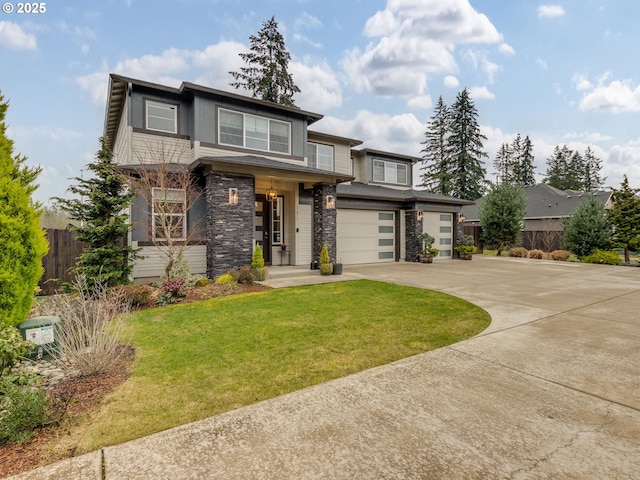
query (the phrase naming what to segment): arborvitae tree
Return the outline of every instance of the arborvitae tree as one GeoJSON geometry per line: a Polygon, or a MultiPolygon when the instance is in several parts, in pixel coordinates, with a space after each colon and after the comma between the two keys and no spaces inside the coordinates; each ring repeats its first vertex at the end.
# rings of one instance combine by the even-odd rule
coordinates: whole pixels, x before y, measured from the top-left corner
{"type": "Polygon", "coordinates": [[[42,259],[48,250],[48,246],[44,232],[39,225],[41,212],[39,204],[30,197],[38,186],[34,183],[41,170],[40,168],[32,168],[25,165],[27,158],[13,153],[13,141],[6,137],[5,115],[9,105],[0,92],[0,323],[14,326],[25,320],[31,307],[37,285],[43,272],[42,259]]]}
{"type": "Polygon", "coordinates": [[[262,24],[262,28],[257,35],[250,35],[250,53],[240,53],[241,58],[247,63],[248,67],[241,67],[239,72],[229,72],[236,81],[229,84],[237,89],[242,88],[253,93],[252,97],[288,106],[294,106],[293,94],[301,92],[299,88],[294,84],[293,79],[287,70],[290,54],[286,51],[284,39],[278,30],[278,24],[273,17],[262,24]]]}
{"type": "Polygon", "coordinates": [[[486,184],[484,163],[483,159],[489,156],[483,149],[483,142],[487,137],[482,134],[477,120],[478,114],[468,90],[464,90],[458,94],[455,102],[451,107],[451,133],[447,140],[447,156],[451,158],[452,168],[452,194],[458,198],[474,200],[482,196],[486,184]]]}
{"type": "Polygon", "coordinates": [[[134,194],[127,192],[127,179],[121,174],[104,137],[100,141],[100,149],[96,154],[95,161],[87,165],[93,176],[87,179],[75,177],[77,184],[69,187],[68,191],[79,197],[70,199],[55,198],[59,206],[80,226],[71,226],[77,233],[77,239],[85,243],[85,248],[76,263],[76,272],[86,277],[90,285],[97,283],[107,286],[112,286],[127,283],[132,269],[131,263],[135,256],[135,250],[124,242],[129,229],[128,216],[124,211],[129,205],[134,194]]]}
{"type": "Polygon", "coordinates": [[[427,129],[425,135],[424,147],[421,151],[423,157],[421,170],[425,170],[422,176],[422,185],[427,191],[446,196],[451,195],[451,175],[450,162],[447,152],[447,139],[449,135],[450,123],[450,114],[448,108],[440,95],[433,115],[427,125],[427,129]]]}
{"type": "Polygon", "coordinates": [[[596,249],[606,249],[609,245],[609,241],[611,234],[611,224],[604,209],[604,205],[593,196],[590,196],[587,201],[583,202],[572,216],[564,222],[564,229],[563,244],[564,248],[572,252],[578,256],[584,256],[589,255],[596,249]]]}
{"type": "Polygon", "coordinates": [[[525,187],[528,186],[532,186],[536,184],[535,176],[534,172],[535,168],[534,162],[535,158],[533,154],[533,145],[529,137],[527,135],[521,145],[520,153],[518,159],[518,169],[516,177],[516,183],[521,186],[525,187]]]}
{"type": "Polygon", "coordinates": [[[479,217],[482,230],[482,239],[485,245],[497,248],[499,256],[505,248],[518,245],[520,240],[520,233],[523,229],[526,206],[526,200],[520,186],[504,182],[497,185],[492,186],[490,193],[484,199],[479,210],[479,217]]]}
{"type": "Polygon", "coordinates": [[[613,193],[613,206],[609,212],[609,217],[613,227],[612,238],[611,238],[613,245],[624,249],[625,262],[629,263],[630,259],[629,254],[630,250],[637,250],[640,246],[640,199],[637,195],[640,189],[630,188],[627,176],[624,174],[620,189],[612,189],[613,193]]]}

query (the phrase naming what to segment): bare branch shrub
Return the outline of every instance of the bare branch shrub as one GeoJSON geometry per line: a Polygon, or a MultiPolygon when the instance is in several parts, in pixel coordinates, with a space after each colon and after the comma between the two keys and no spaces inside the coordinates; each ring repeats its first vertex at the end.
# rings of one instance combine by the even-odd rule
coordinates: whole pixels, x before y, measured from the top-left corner
{"type": "Polygon", "coordinates": [[[58,346],[47,348],[47,352],[66,368],[82,376],[98,374],[107,371],[119,357],[122,351],[119,347],[123,337],[124,319],[131,309],[130,304],[119,289],[109,289],[105,284],[97,283],[90,287],[85,276],[77,276],[72,285],[72,293],[57,295],[42,304],[43,314],[59,317],[61,322],[55,329],[55,341],[58,346]]]}

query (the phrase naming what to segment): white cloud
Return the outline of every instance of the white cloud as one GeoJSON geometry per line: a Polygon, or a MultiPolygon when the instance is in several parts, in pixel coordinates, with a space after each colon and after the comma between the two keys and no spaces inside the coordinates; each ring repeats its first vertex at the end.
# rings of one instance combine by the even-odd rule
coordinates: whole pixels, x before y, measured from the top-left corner
{"type": "Polygon", "coordinates": [[[424,125],[412,114],[405,114],[392,116],[379,114],[366,110],[357,111],[355,118],[347,120],[326,116],[313,126],[313,130],[336,134],[351,138],[362,139],[366,141],[359,148],[369,148],[409,155],[418,156],[421,148],[420,144],[424,139],[424,125]]]}
{"type": "Polygon", "coordinates": [[[471,49],[469,49],[464,52],[463,57],[473,65],[474,69],[482,71],[487,77],[488,83],[494,83],[495,74],[502,68],[488,59],[488,53],[483,50],[476,51],[471,49]]]}
{"type": "Polygon", "coordinates": [[[512,46],[506,43],[502,43],[501,45],[500,43],[499,49],[500,53],[502,53],[506,55],[515,55],[516,52],[512,46]]]}
{"type": "Polygon", "coordinates": [[[490,92],[486,86],[479,87],[478,85],[473,87],[469,88],[470,95],[473,100],[484,99],[494,99],[495,95],[491,92],[490,92]]]}
{"type": "Polygon", "coordinates": [[[363,49],[355,48],[344,54],[342,65],[350,82],[356,90],[380,95],[418,96],[425,94],[428,73],[450,73],[458,71],[454,56],[455,46],[463,44],[496,43],[502,42],[502,36],[485,15],[479,13],[465,0],[451,0],[445,3],[438,0],[390,0],[384,11],[379,11],[365,22],[364,35],[373,40],[363,49]]]}
{"type": "Polygon", "coordinates": [[[15,23],[7,21],[0,21],[0,46],[5,46],[12,49],[21,50],[33,50],[37,48],[37,43],[35,35],[25,32],[20,26],[15,23]]]}
{"type": "Polygon", "coordinates": [[[443,81],[443,85],[448,88],[458,88],[460,84],[459,80],[454,76],[450,75],[446,75],[448,76],[445,76],[443,81]]]}
{"type": "Polygon", "coordinates": [[[314,28],[318,28],[322,26],[322,22],[316,17],[305,12],[302,15],[295,19],[294,24],[294,28],[297,30],[303,30],[305,31],[314,28]]]}
{"type": "Polygon", "coordinates": [[[432,99],[430,95],[418,95],[420,96],[415,96],[409,99],[407,103],[408,106],[413,109],[428,109],[433,107],[433,103],[432,99]]]}
{"type": "Polygon", "coordinates": [[[548,66],[547,62],[540,58],[537,58],[536,60],[536,64],[541,68],[545,70],[548,70],[548,66]]]}
{"type": "Polygon", "coordinates": [[[291,62],[289,65],[289,71],[293,78],[294,82],[302,91],[293,97],[297,105],[306,110],[322,112],[342,105],[342,94],[339,81],[337,77],[326,62],[310,64],[298,62],[291,62]]]}
{"type": "Polygon", "coordinates": [[[593,89],[593,86],[591,82],[583,75],[579,74],[575,74],[572,80],[576,87],[576,90],[580,91],[593,89]]]}
{"type": "Polygon", "coordinates": [[[635,84],[629,79],[609,81],[610,74],[603,74],[598,80],[596,85],[591,84],[587,79],[581,79],[576,85],[576,90],[585,92],[580,102],[580,109],[584,111],[589,110],[594,110],[614,113],[629,112],[640,112],[640,84],[635,84]]]}
{"type": "Polygon", "coordinates": [[[565,15],[565,11],[563,7],[559,5],[542,5],[538,7],[538,17],[557,17],[565,15]]]}

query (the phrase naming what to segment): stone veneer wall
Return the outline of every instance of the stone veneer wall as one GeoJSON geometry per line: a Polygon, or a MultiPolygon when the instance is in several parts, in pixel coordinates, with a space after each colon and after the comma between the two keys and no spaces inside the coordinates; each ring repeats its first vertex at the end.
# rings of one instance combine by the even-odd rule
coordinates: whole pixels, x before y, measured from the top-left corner
{"type": "Polygon", "coordinates": [[[337,239],[337,220],[336,209],[327,209],[325,205],[325,197],[332,194],[337,200],[336,190],[336,186],[327,184],[316,184],[313,189],[313,244],[312,259],[316,262],[319,258],[322,247],[325,242],[328,246],[329,254],[332,262],[337,262],[336,255],[337,239]]]}
{"type": "Polygon", "coordinates": [[[251,176],[213,172],[209,172],[206,179],[207,225],[206,243],[207,247],[207,274],[208,278],[214,278],[234,268],[250,265],[253,251],[253,238],[255,207],[255,178],[251,176]],[[238,188],[238,205],[229,205],[229,188],[238,188]]]}
{"type": "Polygon", "coordinates": [[[417,211],[413,210],[407,210],[405,213],[405,246],[406,254],[405,261],[416,261],[417,256],[421,253],[421,243],[418,239],[418,236],[422,233],[423,227],[423,220],[418,220],[417,215],[417,211]]]}

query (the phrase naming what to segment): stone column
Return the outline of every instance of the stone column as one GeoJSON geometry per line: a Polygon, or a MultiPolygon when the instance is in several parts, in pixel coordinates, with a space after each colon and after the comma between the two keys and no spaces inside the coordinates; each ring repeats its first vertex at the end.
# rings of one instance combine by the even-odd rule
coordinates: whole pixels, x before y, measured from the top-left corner
{"type": "Polygon", "coordinates": [[[313,186],[313,241],[312,260],[318,261],[323,244],[327,243],[329,251],[329,255],[333,264],[339,260],[336,258],[337,232],[337,221],[336,208],[328,209],[326,206],[326,199],[327,195],[332,195],[336,200],[336,186],[327,184],[318,184],[313,186]]]}
{"type": "Polygon", "coordinates": [[[207,223],[206,251],[207,263],[207,277],[214,278],[234,268],[250,265],[253,251],[253,238],[255,207],[255,180],[253,176],[213,172],[209,172],[206,179],[207,223]],[[229,188],[236,188],[238,192],[238,204],[229,204],[229,188]]]}
{"type": "Polygon", "coordinates": [[[423,220],[418,218],[416,210],[407,210],[405,213],[405,248],[406,254],[405,261],[416,261],[418,255],[421,253],[422,245],[418,237],[423,232],[423,220]]]}

